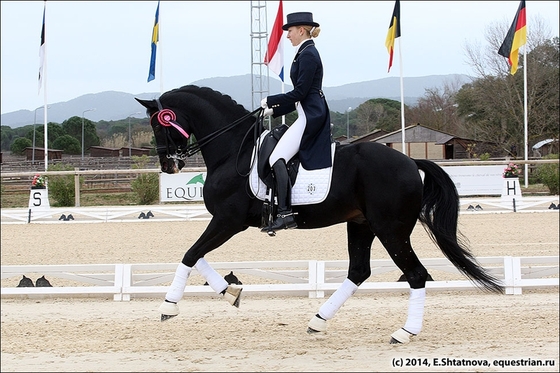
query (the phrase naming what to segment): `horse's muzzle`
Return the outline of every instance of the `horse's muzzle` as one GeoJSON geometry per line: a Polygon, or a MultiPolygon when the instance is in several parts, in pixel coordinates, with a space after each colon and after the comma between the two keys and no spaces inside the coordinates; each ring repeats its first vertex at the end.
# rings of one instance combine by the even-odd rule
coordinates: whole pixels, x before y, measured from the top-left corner
{"type": "Polygon", "coordinates": [[[175,161],[175,160],[167,158],[163,159],[160,159],[161,169],[161,171],[168,174],[172,174],[179,173],[181,169],[185,166],[185,162],[182,160],[175,161]]]}

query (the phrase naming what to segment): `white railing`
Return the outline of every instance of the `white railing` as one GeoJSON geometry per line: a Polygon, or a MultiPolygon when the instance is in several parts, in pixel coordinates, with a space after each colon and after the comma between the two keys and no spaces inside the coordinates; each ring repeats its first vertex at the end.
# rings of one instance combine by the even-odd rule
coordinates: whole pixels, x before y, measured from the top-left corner
{"type": "MultiPolygon", "coordinates": [[[[1,298],[16,297],[87,297],[112,296],[115,301],[128,301],[134,297],[164,297],[173,278],[177,264],[171,263],[149,264],[93,264],[71,265],[1,265],[1,279],[6,280],[32,274],[43,275],[55,283],[54,287],[1,287],[1,298]],[[56,286],[55,279],[64,279],[78,284],[78,286],[56,286]]],[[[215,262],[210,264],[219,272],[232,271],[245,282],[242,286],[244,294],[265,294],[272,293],[290,295],[306,295],[311,298],[321,298],[337,289],[346,277],[349,261],[343,260],[328,261],[302,260],[296,261],[215,262]]],[[[506,257],[478,257],[479,262],[495,276],[503,282],[507,294],[521,294],[523,288],[546,288],[559,286],[559,256],[527,257],[506,257]]],[[[433,281],[427,282],[426,287],[433,290],[471,290],[477,287],[460,273],[446,258],[428,258],[421,261],[431,274],[438,273],[433,281]],[[441,273],[447,273],[462,279],[437,280],[441,273]]],[[[408,283],[396,281],[401,273],[391,260],[371,260],[372,277],[360,286],[357,292],[402,291],[408,289],[408,283]],[[394,272],[393,280],[385,281],[394,272]],[[375,280],[380,276],[385,276],[384,280],[375,280]]],[[[216,295],[209,286],[198,285],[187,285],[185,295],[216,295]]],[[[200,276],[194,269],[190,277],[200,276]]]]}

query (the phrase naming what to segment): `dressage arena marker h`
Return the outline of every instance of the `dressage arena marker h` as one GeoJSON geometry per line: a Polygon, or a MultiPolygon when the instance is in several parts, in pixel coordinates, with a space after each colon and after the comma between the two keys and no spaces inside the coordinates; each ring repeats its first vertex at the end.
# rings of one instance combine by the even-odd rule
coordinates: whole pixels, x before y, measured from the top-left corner
{"type": "MultiPolygon", "coordinates": [[[[1,279],[18,278],[25,274],[41,273],[51,278],[61,278],[79,283],[83,286],[58,286],[38,288],[1,287],[1,298],[89,297],[103,297],[112,296],[114,301],[128,301],[132,298],[151,297],[160,297],[166,294],[169,283],[173,278],[177,263],[157,263],[155,264],[91,264],[69,265],[11,265],[1,266],[1,279]]],[[[335,291],[346,277],[348,260],[321,261],[311,260],[294,261],[216,262],[211,264],[214,268],[225,272],[234,271],[239,277],[244,279],[250,276],[257,278],[259,283],[250,284],[244,280],[243,294],[276,294],[304,296],[311,298],[322,298],[335,291]]],[[[506,257],[480,257],[479,262],[505,284],[506,294],[519,295],[523,288],[540,288],[559,287],[559,256],[525,257],[506,257]]],[[[357,293],[368,293],[386,291],[408,291],[409,287],[408,282],[398,282],[399,271],[392,261],[388,260],[371,260],[372,278],[381,274],[389,274],[395,270],[394,281],[381,281],[369,280],[360,285],[357,293]]],[[[434,274],[435,281],[426,282],[426,287],[429,291],[438,290],[473,290],[477,287],[468,280],[452,280],[438,281],[434,274]]],[[[445,258],[428,258],[421,261],[430,272],[439,271],[455,274],[459,274],[458,270],[445,258]]],[[[186,285],[185,294],[192,296],[216,296],[215,292],[209,287],[202,285],[186,285]]],[[[196,269],[193,269],[192,277],[197,275],[196,269]]]]}

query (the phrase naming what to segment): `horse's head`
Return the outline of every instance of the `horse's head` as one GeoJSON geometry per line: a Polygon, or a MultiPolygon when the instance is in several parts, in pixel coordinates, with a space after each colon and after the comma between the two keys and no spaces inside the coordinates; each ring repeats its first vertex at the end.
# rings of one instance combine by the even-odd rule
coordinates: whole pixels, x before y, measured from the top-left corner
{"type": "Polygon", "coordinates": [[[156,148],[159,159],[162,172],[170,174],[178,173],[186,164],[183,160],[186,156],[184,151],[187,150],[189,134],[181,125],[178,121],[176,113],[171,109],[162,107],[159,99],[153,100],[144,100],[136,98],[136,100],[146,108],[147,115],[150,117],[150,123],[152,127],[156,143],[156,148]]]}
{"type": "Polygon", "coordinates": [[[242,140],[254,125],[259,117],[253,115],[262,110],[261,108],[249,113],[243,106],[238,104],[230,97],[210,88],[188,85],[163,93],[159,99],[149,100],[135,99],[146,108],[155,137],[156,145],[162,171],[170,174],[179,172],[185,165],[185,159],[199,151],[205,151],[205,161],[208,168],[208,159],[222,165],[221,159],[229,158],[238,152],[237,148],[230,146],[238,141],[243,146],[242,140]],[[197,142],[188,141],[191,135],[197,142]]]}

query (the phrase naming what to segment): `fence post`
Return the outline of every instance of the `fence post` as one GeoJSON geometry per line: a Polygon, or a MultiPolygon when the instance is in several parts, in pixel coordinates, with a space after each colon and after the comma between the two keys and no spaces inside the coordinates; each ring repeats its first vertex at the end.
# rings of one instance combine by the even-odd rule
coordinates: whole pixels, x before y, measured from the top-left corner
{"type": "Polygon", "coordinates": [[[75,207],[80,207],[80,181],[79,168],[76,167],[74,168],[75,172],[74,178],[75,190],[75,207]]]}

